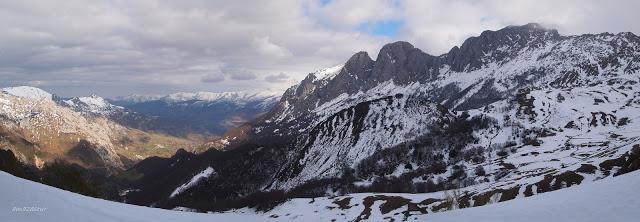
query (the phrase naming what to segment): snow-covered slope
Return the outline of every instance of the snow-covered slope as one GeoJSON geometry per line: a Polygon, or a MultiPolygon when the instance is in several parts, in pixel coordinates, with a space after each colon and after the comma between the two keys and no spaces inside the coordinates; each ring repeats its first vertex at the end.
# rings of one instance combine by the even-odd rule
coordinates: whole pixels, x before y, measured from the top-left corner
{"type": "Polygon", "coordinates": [[[314,123],[309,135],[300,141],[299,149],[292,151],[288,159],[291,160],[281,173],[280,177],[286,176],[292,178],[283,183],[278,181],[273,184],[273,188],[290,189],[313,179],[321,179],[341,176],[344,170],[350,168],[355,168],[362,160],[387,147],[392,147],[428,132],[433,124],[443,119],[450,118],[449,114],[436,104],[422,98],[408,97],[401,94],[396,95],[365,102],[336,112],[330,112],[328,107],[320,110],[333,114],[325,118],[319,118],[318,123],[314,123]],[[291,168],[299,169],[292,172],[287,171],[291,168]]]}
{"type": "Polygon", "coordinates": [[[15,96],[24,98],[40,100],[51,100],[53,96],[49,93],[41,89],[33,87],[25,86],[19,86],[15,87],[11,87],[3,88],[0,90],[4,93],[15,96]]]}
{"type": "Polygon", "coordinates": [[[4,198],[0,203],[0,221],[7,221],[145,221],[155,222],[170,221],[346,221],[350,221],[360,218],[364,221],[402,220],[413,221],[496,221],[581,221],[585,222],[616,221],[633,221],[640,217],[640,213],[637,209],[640,204],[636,189],[640,186],[640,172],[635,172],[585,185],[569,188],[532,197],[492,204],[485,206],[422,215],[404,214],[408,209],[406,205],[390,204],[402,199],[417,203],[432,198],[441,198],[446,196],[442,193],[420,194],[358,194],[329,198],[302,198],[290,200],[268,212],[259,213],[247,208],[220,213],[195,213],[164,210],[112,202],[88,197],[18,178],[0,171],[0,195],[4,198]],[[380,196],[395,197],[385,199],[380,196]],[[370,201],[365,201],[369,197],[370,201]]]}
{"type": "Polygon", "coordinates": [[[70,107],[76,111],[88,114],[96,114],[101,115],[108,116],[117,112],[122,112],[124,108],[117,106],[113,105],[103,98],[96,95],[92,95],[87,97],[76,97],[69,99],[65,99],[61,100],[63,106],[64,105],[70,107]]]}
{"type": "MultiPolygon", "coordinates": [[[[490,204],[484,206],[452,210],[435,213],[421,213],[419,209],[431,200],[447,198],[449,191],[423,194],[381,193],[374,194],[368,193],[353,194],[328,198],[306,198],[294,199],[281,205],[270,211],[266,214],[279,216],[277,219],[299,221],[329,221],[333,219],[337,221],[352,221],[360,219],[364,221],[449,221],[453,222],[466,221],[490,222],[511,221],[606,221],[633,221],[640,216],[640,211],[636,210],[640,203],[637,188],[640,184],[640,172],[633,172],[628,174],[584,185],[578,186],[525,198],[490,204]]],[[[237,212],[253,212],[250,210],[244,209],[237,212]]]]}
{"type": "Polygon", "coordinates": [[[205,214],[184,212],[165,210],[118,203],[84,196],[15,177],[4,172],[0,172],[0,191],[2,198],[0,202],[0,221],[22,221],[26,222],[47,221],[92,222],[139,222],[146,221],[150,222],[173,221],[258,221],[267,218],[254,215],[232,214],[205,214]]]}
{"type": "Polygon", "coordinates": [[[596,182],[591,184],[574,187],[522,199],[518,199],[484,206],[427,215],[416,216],[415,219],[419,221],[448,221],[452,222],[465,221],[485,222],[504,221],[519,221],[523,222],[546,221],[576,221],[589,222],[612,221],[633,221],[640,217],[640,211],[637,210],[640,205],[640,196],[637,192],[637,188],[640,187],[640,172],[635,172],[596,182]]]}

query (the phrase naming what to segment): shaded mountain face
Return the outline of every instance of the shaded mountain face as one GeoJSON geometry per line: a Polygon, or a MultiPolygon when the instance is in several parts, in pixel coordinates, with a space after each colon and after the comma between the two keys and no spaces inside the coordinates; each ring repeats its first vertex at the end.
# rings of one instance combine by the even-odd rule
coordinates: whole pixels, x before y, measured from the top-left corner
{"type": "Polygon", "coordinates": [[[218,93],[201,92],[197,93],[178,93],[165,96],[148,97],[140,96],[133,96],[117,98],[110,102],[123,107],[139,115],[131,116],[120,115],[117,119],[124,124],[146,129],[159,131],[178,136],[186,136],[190,134],[209,135],[223,135],[228,129],[236,127],[268,111],[278,100],[279,94],[270,92],[262,92],[258,93],[244,92],[218,93]]]}
{"type": "Polygon", "coordinates": [[[422,192],[465,187],[467,198],[483,200],[497,193],[508,199],[537,194],[619,174],[624,166],[631,166],[638,157],[633,147],[639,147],[640,135],[634,129],[640,126],[635,119],[639,117],[640,37],[630,33],[565,36],[536,24],[511,26],[495,31],[486,31],[468,40],[445,55],[433,56],[425,53],[406,42],[396,42],[383,46],[374,61],[364,52],[357,53],[342,65],[311,73],[300,83],[288,89],[270,112],[242,126],[229,131],[222,140],[226,146],[224,150],[210,150],[182,164],[161,163],[165,177],[143,178],[131,186],[139,191],[130,193],[129,200],[135,203],[165,207],[183,206],[205,210],[225,208],[224,203],[245,203],[258,195],[270,196],[274,199],[296,196],[319,196],[355,192],[422,192]],[[194,178],[211,168],[212,176],[194,178]],[[176,189],[186,184],[190,187],[175,194],[176,189]]]}

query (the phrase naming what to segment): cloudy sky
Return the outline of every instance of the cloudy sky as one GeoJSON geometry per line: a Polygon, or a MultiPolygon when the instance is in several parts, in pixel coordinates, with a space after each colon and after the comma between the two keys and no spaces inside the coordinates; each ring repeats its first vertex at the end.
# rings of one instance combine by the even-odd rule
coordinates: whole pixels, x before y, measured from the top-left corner
{"type": "Polygon", "coordinates": [[[20,85],[36,86],[63,96],[95,94],[110,97],[132,94],[164,94],[180,91],[210,91],[214,92],[264,89],[281,90],[295,83],[314,70],[340,64],[357,51],[367,51],[373,58],[384,43],[400,40],[409,41],[426,52],[435,55],[444,53],[470,36],[478,35],[482,30],[495,30],[508,25],[521,25],[534,21],[558,30],[562,34],[572,34],[629,31],[640,34],[639,1],[560,0],[538,1],[424,0],[351,0],[297,0],[261,1],[220,0],[212,1],[113,0],[105,1],[66,0],[62,1],[0,0],[0,87],[20,85]]]}

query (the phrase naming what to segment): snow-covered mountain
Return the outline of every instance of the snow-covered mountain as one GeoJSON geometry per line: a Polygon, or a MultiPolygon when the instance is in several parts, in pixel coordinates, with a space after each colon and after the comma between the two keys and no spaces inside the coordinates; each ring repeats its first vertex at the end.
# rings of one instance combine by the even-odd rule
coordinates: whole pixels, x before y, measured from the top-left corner
{"type": "Polygon", "coordinates": [[[23,86],[18,86],[16,87],[11,87],[3,88],[1,89],[2,93],[19,97],[37,100],[51,100],[53,97],[53,95],[41,89],[33,87],[23,86]]]}
{"type": "Polygon", "coordinates": [[[173,154],[178,148],[187,148],[191,143],[185,140],[160,134],[147,132],[127,127],[110,120],[108,114],[117,111],[122,111],[121,107],[114,106],[97,96],[68,99],[62,99],[40,89],[33,87],[22,86],[1,89],[4,93],[0,94],[0,148],[4,150],[11,150],[21,162],[41,167],[46,163],[62,159],[89,168],[100,168],[123,169],[127,163],[135,162],[146,157],[160,155],[165,156],[173,154]]]}
{"type": "Polygon", "coordinates": [[[384,45],[375,61],[365,52],[358,52],[342,65],[311,73],[300,83],[288,89],[270,112],[227,133],[224,138],[225,151],[211,150],[181,162],[179,157],[141,162],[130,170],[149,175],[131,186],[139,190],[127,196],[132,202],[169,208],[183,206],[205,210],[218,209],[252,201],[257,196],[269,194],[271,198],[320,196],[358,192],[431,192],[449,189],[466,189],[456,203],[441,199],[432,203],[434,208],[481,206],[492,200],[503,201],[524,197],[607,178],[638,169],[640,165],[640,135],[635,129],[640,128],[640,105],[638,84],[640,80],[640,38],[632,33],[608,33],[565,36],[536,24],[522,26],[511,26],[495,31],[486,31],[439,56],[428,55],[405,41],[384,45]],[[176,196],[170,193],[210,167],[217,176],[200,179],[176,196]],[[154,171],[163,171],[162,176],[155,175],[154,171]]]}
{"type": "Polygon", "coordinates": [[[122,97],[118,97],[113,100],[123,104],[148,102],[157,100],[161,100],[166,102],[175,103],[190,101],[220,102],[233,102],[239,105],[245,104],[251,102],[262,102],[269,103],[273,100],[277,100],[282,92],[266,90],[261,90],[259,91],[248,91],[226,92],[214,93],[216,92],[183,92],[173,93],[165,96],[159,95],[131,95],[122,97]]]}
{"type": "MultiPolygon", "coordinates": [[[[638,83],[640,68],[640,38],[630,33],[571,36],[562,36],[556,31],[533,24],[522,26],[512,26],[496,31],[485,31],[478,37],[468,38],[461,47],[454,47],[449,53],[439,56],[431,56],[405,42],[396,42],[383,47],[374,62],[364,53],[355,54],[332,78],[317,78],[315,74],[310,75],[298,85],[288,90],[274,112],[262,123],[257,124],[256,131],[262,131],[262,127],[285,127],[302,142],[297,145],[313,156],[330,155],[325,158],[306,164],[306,156],[291,161],[304,169],[283,173],[295,176],[283,180],[288,182],[298,180],[298,175],[306,177],[305,171],[346,164],[355,169],[362,159],[342,158],[342,153],[329,150],[337,140],[358,140],[338,147],[368,157],[396,149],[402,155],[414,155],[394,164],[396,176],[408,164],[420,168],[432,161],[421,161],[415,155],[428,151],[430,158],[440,158],[451,167],[460,166],[472,174],[479,163],[467,160],[460,162],[464,155],[484,155],[483,159],[503,161],[497,152],[510,149],[516,155],[527,155],[523,150],[551,152],[557,157],[561,157],[560,149],[590,153],[567,163],[561,160],[562,164],[579,166],[606,152],[627,153],[640,135],[634,133],[626,134],[627,130],[637,127],[631,120],[640,117],[636,114],[638,90],[633,87],[638,83]],[[378,130],[382,128],[394,136],[376,133],[381,139],[362,139],[359,119],[350,120],[352,124],[341,128],[338,121],[333,121],[331,126],[352,137],[329,136],[330,140],[305,142],[305,137],[314,135],[315,130],[346,107],[356,107],[391,96],[395,98],[416,98],[438,104],[454,111],[466,111],[464,117],[451,121],[440,119],[436,125],[415,121],[403,122],[402,118],[424,115],[437,119],[436,114],[421,112],[391,116],[386,111],[401,106],[389,101],[383,109],[365,109],[363,113],[377,118],[363,122],[372,124],[364,129],[378,130]],[[470,121],[471,129],[466,142],[457,147],[451,146],[452,140],[445,143],[430,140],[435,129],[455,127],[456,121],[470,121]],[[583,151],[586,144],[607,142],[599,151],[583,151]],[[622,135],[622,139],[604,139],[611,134],[622,135]],[[583,136],[590,138],[587,142],[571,138],[583,136]],[[474,117],[479,120],[478,126],[474,126],[474,117]],[[483,154],[467,154],[467,152],[480,152],[483,154]],[[398,144],[407,148],[395,148],[398,144]],[[537,143],[545,144],[539,149],[537,143]]],[[[564,167],[539,166],[531,171],[557,170],[562,171],[564,167]]],[[[328,174],[321,176],[310,174],[308,178],[327,178],[339,176],[328,174]]],[[[517,161],[516,164],[530,165],[530,161],[517,161]]],[[[460,132],[446,132],[445,139],[451,135],[460,132]]],[[[292,189],[291,185],[276,188],[292,189]]],[[[532,162],[540,162],[542,157],[538,157],[532,162]]],[[[386,161],[383,156],[376,161],[386,161]]]]}
{"type": "Polygon", "coordinates": [[[203,92],[190,93],[184,92],[176,93],[164,96],[143,96],[133,95],[125,97],[119,97],[110,102],[140,114],[157,118],[157,122],[169,122],[168,127],[155,127],[158,128],[166,128],[166,131],[174,135],[184,135],[192,133],[201,134],[205,134],[222,135],[229,129],[240,125],[270,110],[278,100],[280,96],[279,92],[267,91],[244,91],[240,92],[225,92],[221,93],[203,92]],[[173,127],[173,131],[169,130],[173,127]]]}
{"type": "Polygon", "coordinates": [[[96,95],[92,95],[87,97],[76,97],[68,99],[62,99],[60,102],[64,105],[70,107],[76,111],[88,114],[92,114],[108,116],[113,114],[117,112],[124,112],[123,107],[116,106],[111,104],[105,99],[96,95]]]}

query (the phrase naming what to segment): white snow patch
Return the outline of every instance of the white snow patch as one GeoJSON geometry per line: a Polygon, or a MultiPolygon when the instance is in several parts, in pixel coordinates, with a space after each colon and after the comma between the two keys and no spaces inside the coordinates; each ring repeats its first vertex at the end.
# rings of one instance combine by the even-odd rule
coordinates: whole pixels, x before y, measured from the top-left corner
{"type": "Polygon", "coordinates": [[[35,87],[25,86],[19,86],[17,87],[12,87],[2,88],[1,91],[7,94],[12,95],[18,97],[31,99],[38,100],[51,100],[53,96],[49,93],[41,89],[35,87]]]}
{"type": "Polygon", "coordinates": [[[210,176],[215,174],[215,170],[211,167],[207,167],[206,169],[196,175],[188,182],[184,184],[177,188],[171,193],[170,198],[172,198],[177,195],[181,193],[195,185],[203,179],[210,177],[210,176]]]}
{"type": "Polygon", "coordinates": [[[221,221],[265,221],[269,216],[252,213],[243,214],[239,213],[214,213],[210,214],[174,211],[120,203],[89,197],[15,177],[4,172],[0,172],[0,195],[2,199],[0,203],[0,221],[21,221],[25,222],[48,221],[121,221],[140,222],[187,221],[198,222],[221,221]]]}
{"type": "Polygon", "coordinates": [[[338,74],[339,74],[342,69],[344,66],[344,64],[340,64],[340,65],[319,70],[313,73],[313,74],[316,78],[316,80],[330,80],[338,74]]]}

